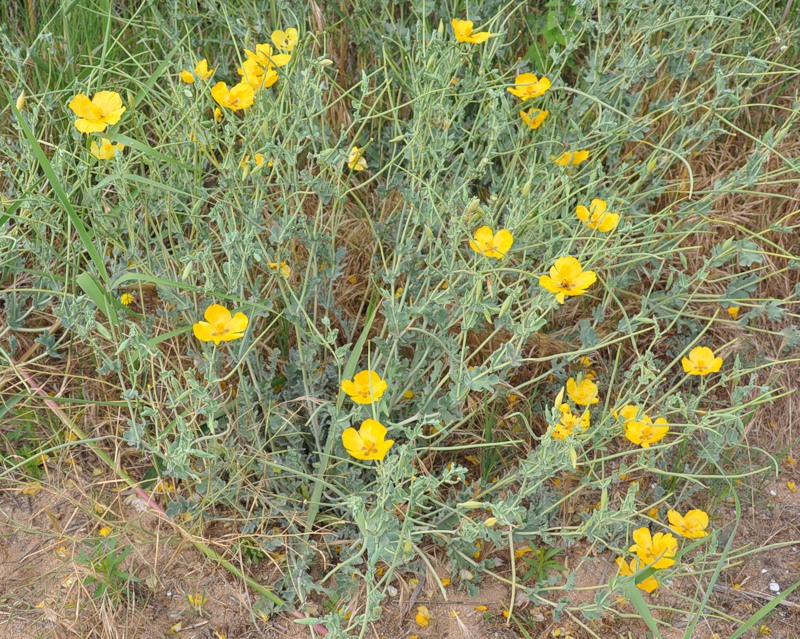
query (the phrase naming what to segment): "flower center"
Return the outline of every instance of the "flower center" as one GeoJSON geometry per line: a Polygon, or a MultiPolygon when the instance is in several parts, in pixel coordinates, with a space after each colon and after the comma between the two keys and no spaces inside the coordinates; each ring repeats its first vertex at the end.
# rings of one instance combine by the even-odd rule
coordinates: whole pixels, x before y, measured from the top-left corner
{"type": "Polygon", "coordinates": [[[215,330],[212,332],[212,336],[218,336],[223,335],[230,332],[225,323],[219,322],[214,327],[215,330]]]}
{"type": "Polygon", "coordinates": [[[560,289],[568,291],[571,290],[574,286],[572,282],[566,279],[563,279],[560,285],[560,289]]]}
{"type": "Polygon", "coordinates": [[[362,449],[362,453],[365,455],[376,454],[378,451],[377,446],[375,442],[363,441],[362,449]]]}

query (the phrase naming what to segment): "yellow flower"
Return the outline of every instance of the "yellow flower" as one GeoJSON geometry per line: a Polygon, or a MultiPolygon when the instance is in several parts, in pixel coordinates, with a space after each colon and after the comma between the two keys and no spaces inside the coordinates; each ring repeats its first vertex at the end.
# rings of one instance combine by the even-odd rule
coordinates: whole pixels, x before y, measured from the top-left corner
{"type": "Polygon", "coordinates": [[[286,278],[290,277],[291,273],[291,268],[286,261],[281,261],[280,263],[272,262],[268,262],[268,267],[273,270],[280,270],[281,275],[286,278]]]}
{"type": "Polygon", "coordinates": [[[133,303],[134,299],[133,295],[129,293],[123,293],[120,297],[120,303],[125,306],[129,306],[133,303]]]}
{"type": "Polygon", "coordinates": [[[519,559],[525,555],[533,551],[532,550],[529,546],[523,546],[521,547],[516,549],[514,555],[515,553],[515,559],[519,559]]]}
{"type": "Polygon", "coordinates": [[[217,123],[221,122],[223,118],[223,114],[222,110],[218,107],[215,107],[214,114],[214,118],[217,123]]]}
{"type": "Polygon", "coordinates": [[[629,548],[630,552],[635,552],[643,565],[647,567],[651,566],[657,569],[668,568],[676,562],[672,559],[678,551],[677,540],[669,533],[657,533],[651,536],[650,528],[642,527],[632,532],[632,538],[636,543],[629,548]]]}
{"type": "Polygon", "coordinates": [[[278,75],[274,67],[281,67],[287,64],[291,59],[290,54],[274,54],[271,44],[257,44],[254,51],[245,50],[247,58],[244,62],[242,68],[238,69],[238,73],[243,76],[245,82],[255,90],[272,86],[278,81],[278,75]]]}
{"type": "Polygon", "coordinates": [[[576,206],[576,212],[578,219],[585,223],[588,228],[598,230],[602,232],[609,232],[615,228],[618,224],[620,217],[617,213],[607,212],[607,204],[604,200],[595,198],[591,201],[589,209],[582,205],[576,206]]]}
{"type": "Polygon", "coordinates": [[[253,105],[254,101],[254,92],[252,87],[247,82],[242,81],[228,89],[226,82],[218,82],[211,90],[211,94],[214,99],[220,106],[233,110],[238,110],[247,108],[253,105]]]}
{"type": "Polygon", "coordinates": [[[426,606],[418,606],[417,611],[415,618],[416,623],[421,627],[427,627],[430,623],[431,619],[433,618],[432,615],[426,606]]]}
{"type": "Polygon", "coordinates": [[[377,373],[371,370],[362,370],[354,376],[354,380],[343,380],[341,384],[342,390],[355,402],[361,404],[372,404],[380,399],[388,387],[387,382],[381,378],[377,373]]]}
{"type": "Polygon", "coordinates": [[[213,304],[206,309],[204,316],[206,321],[197,322],[193,326],[194,335],[199,339],[206,342],[211,341],[218,345],[221,341],[229,341],[243,337],[248,324],[248,318],[244,313],[238,312],[232,316],[229,310],[218,304],[213,304]]]}
{"type": "Polygon", "coordinates": [[[589,155],[589,150],[579,150],[574,152],[568,151],[563,153],[557,157],[551,156],[555,163],[559,166],[578,165],[588,159],[589,155]]]}
{"type": "Polygon", "coordinates": [[[113,143],[107,138],[102,138],[100,146],[96,141],[92,141],[90,148],[91,155],[100,160],[107,160],[115,157],[116,153],[122,151],[125,147],[120,143],[113,143]]]}
{"type": "Polygon", "coordinates": [[[482,226],[474,232],[474,240],[469,241],[470,247],[476,252],[490,258],[500,259],[506,255],[510,249],[513,243],[513,237],[510,231],[503,229],[494,234],[491,228],[487,226],[482,226]]]}
{"type": "Polygon", "coordinates": [[[584,433],[590,425],[590,415],[588,409],[580,416],[573,414],[568,404],[562,403],[559,409],[561,414],[559,423],[553,426],[552,433],[553,438],[562,440],[566,440],[566,437],[572,435],[577,427],[584,433]]]}
{"type": "Polygon", "coordinates": [[[272,41],[279,50],[290,52],[298,42],[298,32],[296,28],[289,28],[284,31],[282,30],[276,30],[272,33],[271,38],[272,41]]]}
{"type": "Polygon", "coordinates": [[[787,481],[787,489],[791,492],[797,492],[796,482],[792,481],[787,481]]]}
{"type": "Polygon", "coordinates": [[[685,516],[681,516],[677,511],[671,509],[667,512],[669,523],[669,527],[676,533],[684,537],[691,539],[695,539],[704,537],[708,535],[707,528],[709,524],[709,519],[708,515],[705,511],[697,509],[689,510],[685,516]]]}
{"type": "Polygon", "coordinates": [[[485,42],[495,34],[488,32],[473,32],[473,22],[469,20],[464,20],[452,19],[451,23],[453,28],[456,39],[461,42],[476,44],[485,42]]]}
{"type": "Polygon", "coordinates": [[[186,70],[181,70],[180,75],[181,79],[186,83],[190,84],[194,83],[196,78],[205,80],[211,77],[214,73],[214,69],[209,69],[208,64],[206,59],[202,59],[197,63],[193,72],[186,70]]]}
{"type": "Polygon", "coordinates": [[[550,88],[551,84],[548,78],[544,77],[539,78],[535,75],[531,73],[524,73],[516,76],[514,87],[508,87],[507,90],[514,95],[524,100],[535,98],[541,96],[550,88]]]}
{"type": "Polygon", "coordinates": [[[119,94],[111,91],[99,91],[91,100],[84,94],[77,94],[68,105],[78,117],[74,124],[77,130],[83,133],[103,132],[109,126],[117,123],[126,109],[119,94]]]}
{"type": "MultiPolygon", "coordinates": [[[[265,160],[265,156],[260,153],[256,153],[253,159],[256,166],[259,166],[263,164],[265,160]]],[[[250,155],[246,154],[243,159],[240,163],[240,167],[246,170],[248,163],[250,160],[250,155]]]]}
{"type": "Polygon", "coordinates": [[[192,594],[188,594],[187,598],[190,604],[194,608],[199,608],[207,602],[207,598],[204,594],[200,593],[196,593],[192,594]]]}
{"type": "Polygon", "coordinates": [[[699,346],[691,350],[688,358],[682,358],[682,365],[685,373],[689,375],[695,375],[704,376],[719,371],[723,363],[722,357],[715,357],[713,352],[709,347],[699,346]]]}
{"type": "Polygon", "coordinates": [[[740,307],[728,307],[727,310],[728,313],[733,320],[737,320],[740,312],[740,307]]]}
{"type": "MultiPolygon", "coordinates": [[[[631,559],[630,567],[623,558],[619,557],[615,560],[619,568],[619,574],[630,576],[635,575],[641,568],[639,559],[637,558],[631,559]]],[[[648,593],[652,592],[659,587],[659,583],[652,574],[651,575],[637,584],[637,587],[648,593]]]]}
{"type": "Polygon", "coordinates": [[[366,161],[363,157],[363,150],[354,145],[349,152],[348,161],[348,166],[351,170],[358,171],[366,170],[368,166],[366,161]]]}
{"type": "Polygon", "coordinates": [[[342,441],[345,448],[352,457],[362,460],[383,460],[395,440],[386,440],[387,429],[378,421],[371,419],[367,419],[362,422],[358,431],[351,427],[346,429],[342,434],[342,441]]]}
{"type": "Polygon", "coordinates": [[[586,293],[588,288],[597,281],[596,273],[592,271],[583,271],[583,267],[575,257],[560,257],[550,269],[550,275],[542,275],[539,279],[539,284],[550,292],[555,294],[558,302],[563,303],[566,296],[578,296],[586,293]]]}
{"type": "Polygon", "coordinates": [[[264,68],[257,59],[248,59],[243,62],[242,68],[238,69],[239,75],[243,76],[243,82],[246,82],[253,90],[257,90],[261,88],[268,88],[275,84],[279,77],[276,71],[272,67],[264,68]]]}
{"type": "Polygon", "coordinates": [[[548,116],[550,111],[532,108],[527,111],[521,111],[520,115],[524,123],[532,130],[538,129],[548,116]]]}
{"type": "Polygon", "coordinates": [[[625,423],[625,435],[628,440],[635,444],[639,445],[643,448],[649,448],[651,444],[658,442],[665,437],[669,430],[666,419],[662,418],[657,418],[654,423],[649,416],[644,413],[640,419],[633,419],[625,423]]]}
{"type": "Polygon", "coordinates": [[[480,612],[484,612],[488,610],[488,606],[484,605],[476,605],[478,606],[474,606],[474,610],[480,612]]]}
{"type": "Polygon", "coordinates": [[[633,405],[626,405],[618,411],[612,409],[612,413],[615,418],[619,418],[621,416],[626,423],[634,419],[638,413],[640,409],[640,407],[633,405]]]}
{"type": "Polygon", "coordinates": [[[246,55],[248,59],[256,60],[265,70],[273,67],[282,67],[289,63],[291,56],[287,54],[275,54],[270,44],[256,44],[255,51],[245,50],[246,55]]]}
{"type": "Polygon", "coordinates": [[[414,392],[409,389],[404,392],[402,397],[405,399],[413,399],[415,396],[414,392]]]}
{"type": "Polygon", "coordinates": [[[591,405],[599,402],[599,395],[597,386],[592,380],[584,378],[580,383],[576,383],[575,379],[570,377],[567,382],[566,387],[567,393],[572,400],[577,404],[584,405],[591,405]]]}
{"type": "Polygon", "coordinates": [[[112,531],[113,530],[109,527],[105,526],[98,531],[98,534],[102,537],[107,537],[112,531]]]}
{"type": "Polygon", "coordinates": [[[21,111],[24,109],[26,102],[26,95],[24,89],[17,98],[15,105],[17,110],[21,111]]]}

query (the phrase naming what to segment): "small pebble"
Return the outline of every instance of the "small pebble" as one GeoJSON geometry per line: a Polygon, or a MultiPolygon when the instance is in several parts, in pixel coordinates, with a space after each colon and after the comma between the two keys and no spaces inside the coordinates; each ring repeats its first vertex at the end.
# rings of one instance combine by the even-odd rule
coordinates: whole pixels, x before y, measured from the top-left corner
{"type": "Polygon", "coordinates": [[[778,594],[782,591],[779,585],[776,581],[772,580],[771,580],[769,584],[769,589],[774,593],[778,594]]]}

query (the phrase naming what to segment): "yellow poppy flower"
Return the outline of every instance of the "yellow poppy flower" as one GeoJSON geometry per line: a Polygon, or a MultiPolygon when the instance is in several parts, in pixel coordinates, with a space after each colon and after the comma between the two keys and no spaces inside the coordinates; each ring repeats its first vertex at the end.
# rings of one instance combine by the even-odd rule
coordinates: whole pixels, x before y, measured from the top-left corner
{"type": "Polygon", "coordinates": [[[74,124],[77,130],[83,133],[103,132],[109,126],[117,123],[126,109],[119,94],[111,91],[99,91],[91,100],[84,94],[78,94],[70,102],[68,106],[78,117],[74,124]]]}
{"type": "Polygon", "coordinates": [[[614,417],[617,418],[622,417],[625,422],[633,420],[641,409],[637,406],[633,405],[627,405],[618,410],[613,410],[611,411],[614,417]]]}
{"type": "Polygon", "coordinates": [[[188,594],[187,598],[190,604],[194,608],[199,608],[207,602],[207,598],[204,594],[198,593],[193,594],[188,594]]]}
{"type": "Polygon", "coordinates": [[[372,419],[368,419],[363,421],[358,431],[351,427],[346,429],[342,434],[342,441],[345,448],[352,457],[361,460],[383,460],[395,440],[386,440],[387,429],[378,421],[372,419]]]}
{"type": "Polygon", "coordinates": [[[582,405],[591,405],[599,402],[599,394],[597,385],[592,380],[585,378],[578,384],[574,378],[570,377],[567,382],[566,387],[567,393],[572,400],[577,404],[582,405]]]}
{"type": "Polygon", "coordinates": [[[254,104],[254,90],[246,81],[242,81],[228,89],[226,82],[218,82],[211,90],[211,94],[215,101],[222,107],[234,110],[246,109],[254,104]]]}
{"type": "Polygon", "coordinates": [[[580,416],[573,414],[568,404],[562,403],[559,409],[561,413],[559,422],[553,426],[552,435],[554,439],[566,440],[567,436],[573,435],[577,427],[584,433],[590,425],[590,415],[588,409],[580,416]]]}
{"type": "Polygon", "coordinates": [[[405,399],[412,399],[416,396],[415,395],[413,391],[409,389],[404,392],[402,396],[405,399]]]}
{"type": "Polygon", "coordinates": [[[617,213],[607,212],[607,203],[601,199],[596,198],[592,200],[588,209],[582,205],[576,206],[576,214],[580,221],[584,222],[589,229],[595,229],[604,232],[609,232],[615,228],[618,224],[620,217],[617,213]]]}
{"type": "Polygon", "coordinates": [[[500,259],[506,255],[510,249],[513,243],[513,236],[510,231],[503,229],[494,234],[491,228],[487,226],[483,226],[475,231],[473,239],[468,242],[470,246],[475,252],[490,258],[500,259]]]}
{"type": "Polygon", "coordinates": [[[713,352],[709,347],[699,346],[692,349],[689,354],[688,358],[682,358],[682,365],[685,373],[689,375],[695,375],[704,376],[719,371],[723,363],[722,357],[715,357],[713,352]]]}
{"type": "Polygon", "coordinates": [[[105,526],[98,531],[98,534],[102,537],[107,537],[112,531],[113,530],[109,527],[105,526]]]}
{"type": "Polygon", "coordinates": [[[520,115],[524,123],[532,130],[538,129],[548,116],[550,111],[532,108],[527,111],[521,111],[520,115]]]}
{"type": "Polygon", "coordinates": [[[673,558],[677,552],[678,548],[677,540],[669,533],[657,533],[651,536],[650,528],[642,527],[632,532],[632,538],[636,543],[629,548],[630,552],[636,553],[639,559],[644,566],[660,569],[667,568],[675,564],[673,558]]]}
{"type": "Polygon", "coordinates": [[[221,341],[230,341],[243,337],[248,324],[248,318],[244,313],[238,312],[232,316],[229,310],[218,304],[213,304],[207,308],[204,314],[205,321],[196,322],[193,326],[194,335],[199,339],[206,342],[211,341],[218,345],[221,341]]]}
{"type": "MultiPolygon", "coordinates": [[[[260,153],[256,153],[253,158],[253,160],[256,166],[259,166],[263,164],[265,160],[265,156],[260,153]]],[[[246,169],[248,164],[250,161],[250,155],[246,154],[240,164],[241,169],[246,169]]]]}
{"type": "Polygon", "coordinates": [[[341,384],[341,388],[350,398],[353,401],[360,404],[371,404],[379,400],[387,389],[389,385],[377,373],[371,370],[362,370],[354,376],[354,380],[343,380],[341,384]]]}
{"type": "Polygon", "coordinates": [[[354,145],[351,149],[348,156],[348,167],[354,171],[362,171],[367,169],[368,167],[367,163],[363,156],[363,150],[354,145]]]}
{"type": "Polygon", "coordinates": [[[291,28],[284,30],[276,30],[272,33],[271,38],[272,41],[279,50],[290,52],[298,42],[298,30],[295,28],[291,28]]]}
{"type": "Polygon", "coordinates": [[[415,618],[416,623],[421,627],[427,627],[430,623],[433,617],[432,615],[426,606],[418,606],[417,611],[415,618]]]}
{"type": "Polygon", "coordinates": [[[488,32],[473,32],[473,22],[469,20],[464,20],[452,19],[451,23],[453,28],[456,39],[461,42],[476,44],[485,42],[495,34],[488,32]]]}
{"type": "Polygon", "coordinates": [[[559,166],[578,165],[585,161],[589,158],[589,150],[579,150],[577,151],[566,151],[557,157],[551,156],[554,162],[559,166]]]}
{"type": "Polygon", "coordinates": [[[257,90],[263,88],[268,88],[274,85],[277,81],[279,77],[277,72],[272,68],[266,68],[261,65],[257,59],[248,59],[243,62],[243,67],[238,70],[239,75],[243,76],[243,81],[250,85],[253,90],[257,90]]]}
{"type": "Polygon", "coordinates": [[[100,160],[107,160],[113,158],[117,152],[121,152],[125,147],[120,143],[113,143],[107,138],[102,138],[99,146],[96,141],[92,141],[90,148],[91,155],[100,160]]]}
{"type": "Polygon", "coordinates": [[[242,68],[238,69],[238,73],[243,76],[245,81],[255,90],[271,87],[278,81],[278,75],[274,68],[286,65],[291,60],[291,56],[287,54],[274,54],[271,44],[257,44],[254,51],[245,50],[247,58],[244,62],[242,68]]]}
{"type": "Polygon", "coordinates": [[[214,114],[214,118],[217,123],[221,122],[223,118],[223,114],[222,110],[218,107],[215,107],[214,114]]]}
{"type": "Polygon", "coordinates": [[[677,511],[670,509],[668,512],[669,527],[676,533],[684,537],[691,539],[703,538],[710,533],[706,530],[709,525],[709,516],[705,511],[698,509],[689,510],[683,517],[677,511]]]}
{"type": "MultiPolygon", "coordinates": [[[[642,568],[638,558],[631,559],[630,566],[623,558],[619,557],[615,559],[619,569],[619,574],[630,576],[634,576],[642,568]]],[[[637,587],[648,593],[652,592],[659,587],[659,583],[653,575],[652,575],[637,584],[637,587]]]]}
{"type": "Polygon", "coordinates": [[[628,440],[635,444],[639,445],[643,448],[649,448],[650,445],[659,441],[665,437],[669,430],[666,419],[662,418],[657,418],[654,423],[648,415],[643,414],[640,419],[633,419],[625,423],[625,435],[628,440]]]}
{"type": "Polygon", "coordinates": [[[284,260],[279,263],[273,262],[268,262],[268,268],[275,270],[280,270],[281,275],[286,278],[290,277],[291,273],[291,267],[284,260]]]}
{"type": "Polygon", "coordinates": [[[257,44],[254,51],[244,50],[248,59],[256,60],[260,65],[266,69],[273,67],[280,67],[284,66],[290,62],[291,56],[287,54],[274,53],[271,45],[267,44],[257,44]]]}
{"type": "Polygon", "coordinates": [[[567,256],[558,258],[550,270],[550,275],[542,275],[539,279],[539,284],[550,292],[555,294],[558,303],[564,303],[565,296],[577,296],[585,294],[590,286],[596,282],[597,278],[596,273],[592,271],[584,271],[580,263],[576,258],[567,256]]]}
{"type": "Polygon", "coordinates": [[[733,320],[737,320],[740,312],[740,307],[728,307],[727,310],[728,313],[733,320]]]}
{"type": "Polygon", "coordinates": [[[532,99],[541,96],[550,88],[551,84],[548,78],[544,77],[539,78],[535,75],[531,73],[524,73],[516,76],[515,81],[515,86],[506,88],[509,92],[523,100],[532,99]]]}
{"type": "Polygon", "coordinates": [[[133,303],[134,299],[133,295],[129,293],[123,293],[120,297],[120,303],[125,306],[129,306],[133,303]]]}
{"type": "Polygon", "coordinates": [[[195,82],[196,78],[205,80],[211,77],[214,73],[214,69],[209,69],[209,67],[206,59],[204,58],[197,63],[193,72],[184,69],[180,72],[180,76],[183,81],[188,84],[191,84],[195,82]]]}

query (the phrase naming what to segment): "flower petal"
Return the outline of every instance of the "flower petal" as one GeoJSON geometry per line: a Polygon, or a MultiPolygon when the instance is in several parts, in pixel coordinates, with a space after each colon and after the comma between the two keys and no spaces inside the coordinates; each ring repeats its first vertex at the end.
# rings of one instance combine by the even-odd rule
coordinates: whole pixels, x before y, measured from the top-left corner
{"type": "Polygon", "coordinates": [[[85,94],[78,94],[69,102],[68,106],[79,118],[91,120],[102,118],[102,110],[95,106],[92,102],[85,94]]]}
{"type": "Polygon", "coordinates": [[[201,321],[193,324],[193,331],[195,336],[200,340],[205,342],[212,341],[212,328],[210,324],[206,322],[201,321]]]}
{"type": "Polygon", "coordinates": [[[231,319],[231,314],[229,310],[218,304],[212,304],[205,310],[204,315],[205,320],[212,324],[223,322],[228,323],[231,319]]]}
{"type": "Polygon", "coordinates": [[[359,434],[363,440],[369,440],[376,443],[383,442],[388,431],[381,423],[373,419],[366,419],[361,425],[359,429],[359,434]]]}
{"type": "Polygon", "coordinates": [[[231,332],[238,333],[242,333],[246,330],[249,321],[247,316],[241,312],[237,312],[228,323],[227,327],[231,332]]]}

